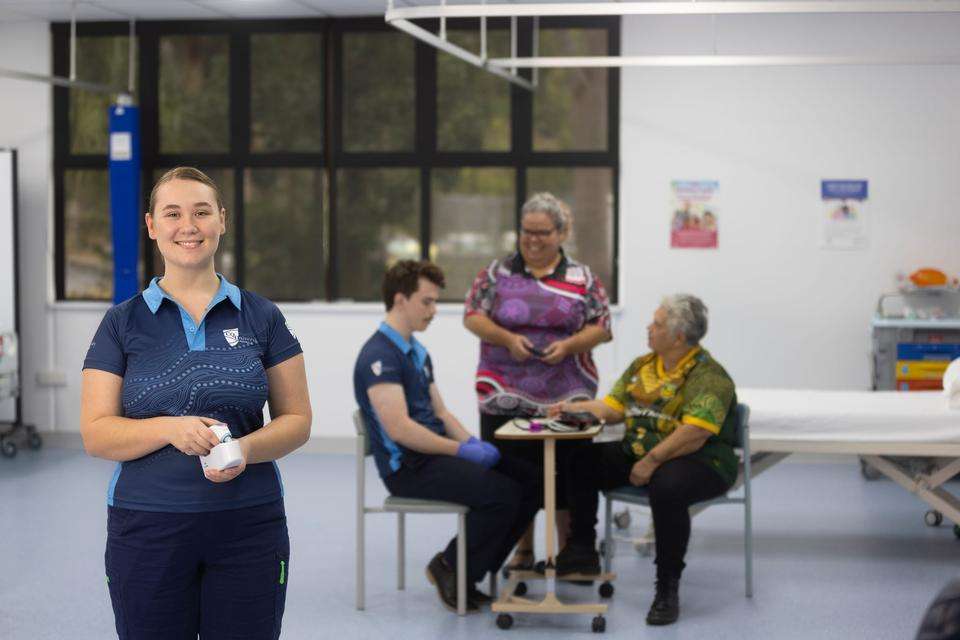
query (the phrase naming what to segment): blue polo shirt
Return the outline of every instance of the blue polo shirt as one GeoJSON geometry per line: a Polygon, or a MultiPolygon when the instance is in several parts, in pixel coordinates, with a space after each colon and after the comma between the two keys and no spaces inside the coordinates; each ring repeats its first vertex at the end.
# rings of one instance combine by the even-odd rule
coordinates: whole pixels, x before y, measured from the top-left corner
{"type": "MultiPolygon", "coordinates": [[[[266,370],[303,351],[276,305],[262,297],[239,288],[220,276],[220,286],[197,326],[188,313],[159,286],[157,278],[139,295],[111,308],[105,315],[88,350],[83,368],[102,370],[122,377],[122,416],[136,420],[164,416],[204,416],[226,423],[235,439],[263,427],[263,410],[268,394],[266,370]]],[[[283,494],[279,470],[274,462],[247,465],[246,470],[231,482],[213,483],[204,477],[199,459],[168,445],[145,456],[118,464],[109,486],[108,505],[146,511],[201,512],[253,506],[279,500],[283,494]]]]}
{"type": "Polygon", "coordinates": [[[367,341],[362,348],[356,362],[354,373],[355,398],[364,418],[371,447],[380,476],[384,478],[396,472],[402,465],[415,468],[421,465],[431,457],[404,447],[390,438],[370,403],[368,391],[371,387],[384,383],[401,385],[406,400],[409,417],[421,425],[442,436],[446,434],[445,426],[435,413],[429,394],[430,385],[434,382],[432,361],[425,348],[412,335],[409,342],[388,324],[382,323],[377,331],[367,341]]]}

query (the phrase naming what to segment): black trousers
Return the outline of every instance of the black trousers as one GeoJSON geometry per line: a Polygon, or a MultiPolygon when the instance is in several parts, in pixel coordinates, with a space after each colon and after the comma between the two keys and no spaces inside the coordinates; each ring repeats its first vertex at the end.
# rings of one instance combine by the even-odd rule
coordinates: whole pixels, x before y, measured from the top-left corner
{"type": "MultiPolygon", "coordinates": [[[[541,486],[544,473],[544,443],[540,440],[525,441],[519,440],[497,440],[494,436],[495,431],[506,422],[516,417],[529,418],[524,414],[510,415],[492,415],[480,413],[480,423],[481,439],[497,446],[503,456],[508,456],[520,459],[535,468],[539,475],[541,486]]],[[[556,441],[555,453],[556,457],[556,471],[555,483],[556,506],[558,510],[567,509],[567,491],[565,486],[566,474],[562,472],[567,466],[570,455],[579,448],[589,446],[589,440],[556,441]]],[[[543,509],[544,495],[540,493],[538,507],[543,509]]]]}
{"type": "MultiPolygon", "coordinates": [[[[690,522],[689,507],[696,503],[717,497],[725,493],[729,487],[722,477],[703,462],[687,456],[669,460],[660,465],[652,475],[648,486],[650,503],[656,536],[656,561],[658,578],[674,577],[679,578],[685,566],[684,560],[690,536],[690,522]]],[[[572,513],[571,541],[578,545],[595,546],[599,491],[606,491],[629,484],[629,475],[635,461],[624,453],[619,442],[593,444],[576,452],[571,458],[567,467],[569,500],[572,513]]]]}
{"type": "MultiPolygon", "coordinates": [[[[385,478],[384,482],[391,494],[396,496],[447,501],[468,506],[470,510],[466,517],[467,547],[467,580],[473,583],[478,582],[489,572],[496,572],[503,564],[508,554],[533,519],[538,507],[542,484],[534,468],[520,460],[503,455],[497,466],[489,470],[479,465],[456,457],[432,456],[416,468],[402,466],[400,470],[385,478]]],[[[444,556],[450,567],[456,567],[456,536],[444,550],[444,556]]]]}

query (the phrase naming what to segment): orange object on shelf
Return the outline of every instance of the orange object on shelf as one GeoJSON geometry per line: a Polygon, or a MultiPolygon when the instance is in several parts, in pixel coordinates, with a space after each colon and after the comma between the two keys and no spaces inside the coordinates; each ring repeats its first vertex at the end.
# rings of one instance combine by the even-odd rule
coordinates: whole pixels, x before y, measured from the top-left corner
{"type": "Polygon", "coordinates": [[[948,279],[945,273],[937,269],[929,268],[922,268],[913,272],[908,278],[918,287],[943,286],[947,285],[948,279]]]}
{"type": "Polygon", "coordinates": [[[899,391],[923,391],[942,390],[942,380],[931,380],[917,379],[911,380],[897,379],[896,384],[896,389],[899,391]]]}

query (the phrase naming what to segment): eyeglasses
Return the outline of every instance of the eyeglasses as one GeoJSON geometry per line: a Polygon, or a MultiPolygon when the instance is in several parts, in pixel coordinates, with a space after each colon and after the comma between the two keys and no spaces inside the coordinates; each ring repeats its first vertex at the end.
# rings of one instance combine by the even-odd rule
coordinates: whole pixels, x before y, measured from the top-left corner
{"type": "Polygon", "coordinates": [[[554,233],[556,229],[545,230],[541,230],[531,229],[521,227],[521,234],[525,236],[535,237],[540,238],[544,238],[548,237],[554,233]]]}

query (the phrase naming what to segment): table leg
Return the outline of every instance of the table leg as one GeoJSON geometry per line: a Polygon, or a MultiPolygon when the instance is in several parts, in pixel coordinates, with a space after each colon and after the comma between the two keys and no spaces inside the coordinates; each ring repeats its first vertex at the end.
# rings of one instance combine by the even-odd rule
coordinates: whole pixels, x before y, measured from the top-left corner
{"type": "Polygon", "coordinates": [[[555,508],[556,502],[555,489],[555,453],[556,441],[552,438],[545,438],[544,443],[544,480],[545,502],[544,501],[546,532],[546,559],[545,572],[547,593],[551,595],[555,593],[556,568],[555,559],[557,551],[555,547],[556,517],[555,508]]]}

